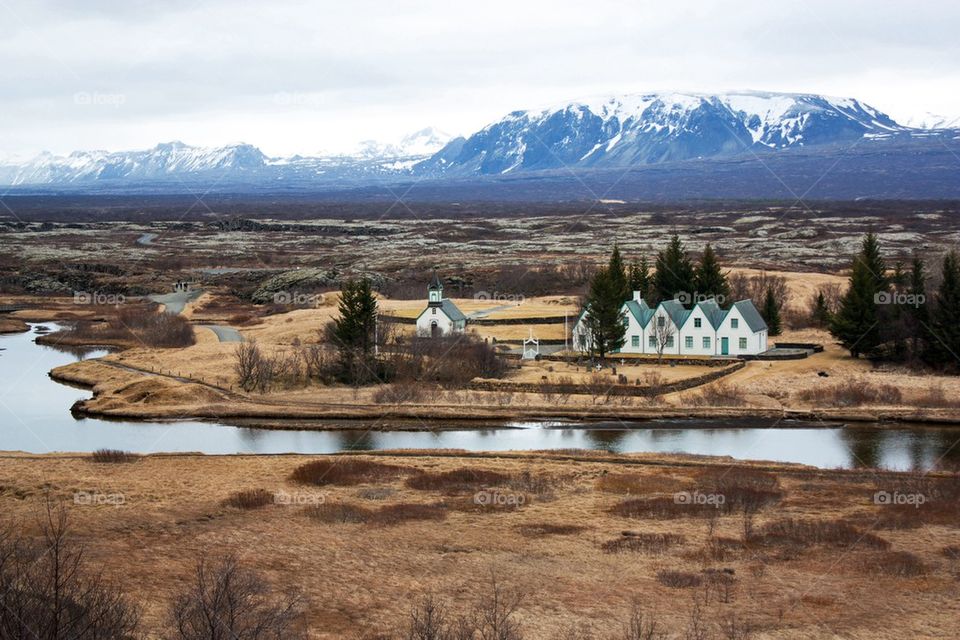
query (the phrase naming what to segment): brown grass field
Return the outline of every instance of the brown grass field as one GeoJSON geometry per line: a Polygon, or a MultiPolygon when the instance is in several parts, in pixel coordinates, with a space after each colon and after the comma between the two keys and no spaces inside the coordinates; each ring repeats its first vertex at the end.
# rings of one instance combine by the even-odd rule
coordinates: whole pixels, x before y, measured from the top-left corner
{"type": "Polygon", "coordinates": [[[699,602],[708,638],[727,638],[720,625],[734,618],[753,632],[736,638],[817,638],[886,639],[955,637],[960,608],[960,563],[955,551],[960,543],[957,503],[932,502],[905,510],[873,504],[875,491],[924,491],[957,498],[957,478],[919,481],[914,477],[855,472],[823,472],[781,465],[766,473],[751,465],[724,466],[724,461],[682,457],[624,456],[571,451],[548,454],[466,454],[429,452],[342,457],[307,478],[321,484],[301,484],[290,478],[296,468],[320,457],[157,455],[117,464],[97,464],[88,455],[6,456],[0,463],[0,502],[6,523],[30,530],[49,496],[66,502],[74,535],[86,545],[86,559],[144,607],[144,626],[157,638],[168,623],[168,604],[188,579],[197,558],[236,553],[246,565],[263,573],[276,591],[295,587],[305,595],[310,638],[404,638],[410,608],[428,593],[443,597],[452,611],[464,611],[485,590],[492,571],[502,586],[525,594],[517,616],[526,639],[564,639],[575,627],[595,638],[617,637],[633,602],[674,638],[686,638],[694,602],[699,602]],[[671,498],[678,492],[724,491],[732,502],[761,488],[776,495],[776,503],[758,510],[746,541],[744,519],[736,506],[713,512],[685,510],[671,498]],[[352,473],[343,461],[363,459],[399,467],[383,475],[375,465],[352,473]],[[514,505],[477,505],[477,493],[515,498],[514,505]],[[122,504],[89,504],[95,495],[122,496],[122,504]]]}

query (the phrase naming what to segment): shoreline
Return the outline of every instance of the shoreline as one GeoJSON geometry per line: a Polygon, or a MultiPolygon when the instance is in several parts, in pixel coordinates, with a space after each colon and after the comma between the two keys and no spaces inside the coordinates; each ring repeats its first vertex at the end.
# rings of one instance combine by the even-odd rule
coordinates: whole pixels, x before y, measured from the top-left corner
{"type": "MultiPolygon", "coordinates": [[[[67,374],[61,367],[48,372],[53,380],[90,389],[94,394],[91,399],[77,402],[71,410],[78,415],[107,420],[146,421],[191,420],[270,430],[338,431],[350,428],[343,425],[304,425],[306,421],[328,421],[332,420],[365,421],[373,419],[383,422],[379,431],[430,431],[439,427],[396,426],[388,421],[450,420],[464,429],[489,428],[493,423],[498,428],[512,428],[507,423],[528,420],[566,420],[582,422],[599,422],[605,420],[649,421],[658,420],[745,420],[771,421],[770,425],[755,424],[751,428],[790,428],[790,421],[811,422],[795,428],[833,428],[843,423],[863,424],[874,423],[891,428],[909,422],[932,428],[960,428],[960,417],[948,410],[884,409],[772,409],[740,407],[659,407],[646,409],[609,407],[574,408],[528,407],[493,407],[473,408],[470,415],[464,415],[463,406],[449,405],[430,406],[364,405],[329,403],[311,406],[296,403],[256,402],[236,394],[187,412],[177,405],[157,407],[151,410],[116,407],[100,409],[88,405],[102,397],[102,391],[97,389],[98,381],[82,376],[67,374]]],[[[461,430],[456,426],[438,428],[442,430],[461,430]]],[[[697,428],[730,428],[702,426],[697,428]]]]}

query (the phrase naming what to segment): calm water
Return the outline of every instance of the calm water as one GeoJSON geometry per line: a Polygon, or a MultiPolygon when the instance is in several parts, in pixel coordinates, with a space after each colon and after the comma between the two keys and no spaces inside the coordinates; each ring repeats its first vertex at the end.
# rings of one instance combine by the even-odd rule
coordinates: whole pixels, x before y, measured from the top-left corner
{"type": "Polygon", "coordinates": [[[90,392],[54,382],[47,374],[51,368],[81,359],[103,356],[104,350],[67,351],[34,344],[36,325],[30,333],[0,336],[0,450],[19,450],[38,453],[57,451],[91,451],[105,447],[145,453],[164,451],[198,451],[208,453],[328,453],[347,449],[452,448],[488,451],[565,448],[603,449],[619,452],[678,452],[803,463],[826,468],[880,466],[899,469],[928,468],[945,455],[960,463],[960,446],[950,448],[960,437],[960,429],[935,429],[904,425],[891,430],[868,426],[815,428],[798,423],[783,423],[776,428],[762,428],[763,421],[668,420],[625,423],[518,422],[502,427],[476,430],[381,432],[362,429],[319,432],[304,430],[276,431],[192,421],[162,422],[131,422],[73,418],[69,409],[75,401],[90,397],[90,392]]]}

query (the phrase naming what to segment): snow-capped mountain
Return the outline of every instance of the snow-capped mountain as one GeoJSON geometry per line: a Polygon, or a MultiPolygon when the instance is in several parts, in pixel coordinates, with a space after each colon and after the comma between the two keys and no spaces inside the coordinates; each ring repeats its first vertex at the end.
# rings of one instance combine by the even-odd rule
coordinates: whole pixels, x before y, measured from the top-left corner
{"type": "Polygon", "coordinates": [[[353,157],[371,159],[397,159],[424,158],[432,155],[441,149],[451,140],[452,136],[431,127],[428,127],[407,135],[396,141],[386,143],[373,140],[367,140],[360,142],[356,149],[347,155],[353,157]]]}
{"type": "Polygon", "coordinates": [[[178,141],[160,144],[149,150],[122,152],[90,151],[76,151],[67,156],[58,156],[45,152],[25,164],[6,168],[8,184],[64,184],[102,180],[131,180],[144,181],[175,178],[186,174],[233,173],[238,175],[254,173],[266,166],[267,157],[256,147],[242,143],[216,148],[193,147],[178,141]]]}
{"type": "Polygon", "coordinates": [[[947,129],[955,129],[960,128],[960,116],[946,116],[930,112],[925,112],[921,114],[912,116],[902,120],[902,124],[908,127],[920,129],[934,130],[947,129]]]}
{"type": "Polygon", "coordinates": [[[641,165],[689,159],[725,156],[752,151],[767,151],[851,141],[868,136],[887,136],[908,130],[883,113],[852,98],[833,98],[809,94],[737,92],[716,95],[693,93],[652,93],[578,100],[541,110],[516,111],[467,138],[454,140],[421,167],[426,170],[459,174],[502,174],[519,171],[580,167],[611,167],[641,165]]]}

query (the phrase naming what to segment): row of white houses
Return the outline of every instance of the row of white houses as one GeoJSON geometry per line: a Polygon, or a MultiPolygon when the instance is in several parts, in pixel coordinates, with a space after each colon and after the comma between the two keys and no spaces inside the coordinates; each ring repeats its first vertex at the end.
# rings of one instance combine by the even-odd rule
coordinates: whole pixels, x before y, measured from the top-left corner
{"type": "MultiPolygon", "coordinates": [[[[651,309],[637,291],[632,299],[624,303],[622,310],[624,314],[626,327],[625,343],[618,353],[633,354],[719,356],[756,355],[767,350],[768,328],[752,301],[744,300],[736,302],[724,311],[714,300],[701,301],[688,310],[678,300],[667,300],[651,309]]],[[[574,349],[587,353],[592,351],[592,337],[587,327],[586,316],[590,311],[586,310],[578,317],[572,332],[574,349]]]]}

